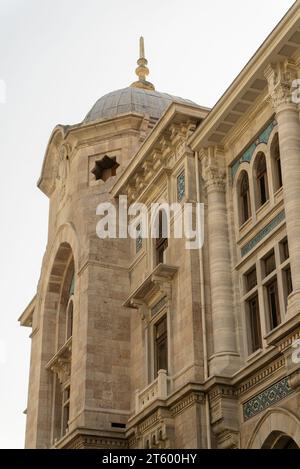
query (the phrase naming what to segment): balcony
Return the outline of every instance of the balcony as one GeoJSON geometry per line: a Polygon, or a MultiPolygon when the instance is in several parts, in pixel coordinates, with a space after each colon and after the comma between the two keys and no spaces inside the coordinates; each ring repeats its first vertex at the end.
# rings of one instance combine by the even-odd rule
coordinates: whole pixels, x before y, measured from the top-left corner
{"type": "Polygon", "coordinates": [[[158,370],[158,377],[145,388],[142,391],[138,390],[136,391],[135,410],[135,414],[137,414],[143,410],[155,401],[158,400],[165,400],[169,394],[170,388],[170,384],[171,380],[167,375],[167,370],[158,370]]]}

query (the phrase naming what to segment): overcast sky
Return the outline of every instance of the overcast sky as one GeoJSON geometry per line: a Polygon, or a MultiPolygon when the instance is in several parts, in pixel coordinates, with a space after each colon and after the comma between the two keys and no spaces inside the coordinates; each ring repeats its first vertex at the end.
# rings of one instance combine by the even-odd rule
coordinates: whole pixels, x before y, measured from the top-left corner
{"type": "Polygon", "coordinates": [[[48,204],[47,198],[36,187],[47,143],[55,124],[71,124],[80,122],[98,98],[110,91],[128,86],[135,78],[134,72],[138,51],[138,39],[141,34],[145,36],[146,56],[149,62],[150,74],[149,79],[159,90],[190,99],[205,106],[213,105],[285,13],[294,2],[290,0],[151,0],[0,0],[0,202],[1,206],[0,237],[1,262],[0,281],[1,295],[0,340],[0,448],[24,447],[25,417],[22,412],[26,407],[30,346],[29,329],[20,328],[17,319],[34,295],[39,277],[40,267],[46,244],[48,204]]]}

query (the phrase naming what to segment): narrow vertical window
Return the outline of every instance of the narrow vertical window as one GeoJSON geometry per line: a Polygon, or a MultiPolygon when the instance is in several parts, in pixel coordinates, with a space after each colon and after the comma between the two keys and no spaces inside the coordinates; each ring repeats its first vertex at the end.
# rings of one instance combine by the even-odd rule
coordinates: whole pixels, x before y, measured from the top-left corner
{"type": "Polygon", "coordinates": [[[162,369],[168,371],[168,356],[167,333],[167,318],[166,316],[159,321],[159,322],[154,325],[154,338],[155,342],[154,346],[155,354],[155,375],[157,375],[158,371],[162,369]]]}
{"type": "Polygon", "coordinates": [[[240,195],[240,223],[242,224],[246,222],[250,217],[250,201],[249,184],[249,180],[248,175],[245,171],[243,173],[240,184],[240,192],[239,197],[240,195]]]}
{"type": "Polygon", "coordinates": [[[281,261],[282,263],[288,259],[289,259],[289,250],[288,241],[286,237],[285,239],[280,242],[280,251],[281,261]]]}
{"type": "Polygon", "coordinates": [[[283,272],[284,277],[283,282],[284,280],[284,290],[285,302],[287,305],[287,301],[288,297],[292,292],[293,291],[292,278],[290,266],[288,266],[283,272]]]}
{"type": "Polygon", "coordinates": [[[274,137],[274,138],[271,145],[271,157],[273,162],[274,180],[274,187],[275,191],[276,191],[281,188],[283,184],[281,164],[280,155],[279,138],[277,133],[274,137]]]}
{"type": "Polygon", "coordinates": [[[281,322],[279,303],[278,292],[277,280],[275,280],[267,286],[268,305],[270,330],[272,330],[278,326],[281,322]]]}
{"type": "Polygon", "coordinates": [[[168,245],[168,240],[166,232],[167,230],[167,218],[166,214],[164,210],[160,210],[159,212],[159,216],[158,223],[159,221],[158,233],[158,237],[156,240],[156,262],[157,264],[164,263],[165,261],[165,250],[167,249],[168,245]]]}
{"type": "Polygon", "coordinates": [[[265,277],[266,277],[273,272],[276,268],[276,263],[274,251],[273,249],[264,259],[264,273],[265,277]]]}
{"type": "Polygon", "coordinates": [[[70,386],[67,386],[63,391],[62,411],[62,415],[61,419],[62,419],[61,427],[62,433],[61,437],[62,436],[67,432],[68,428],[69,419],[70,403],[70,386]]]}
{"type": "Polygon", "coordinates": [[[253,353],[262,347],[261,328],[260,324],[259,307],[258,296],[256,295],[247,301],[248,317],[248,321],[249,335],[248,333],[249,341],[249,350],[250,354],[253,353]]]}
{"type": "Polygon", "coordinates": [[[69,303],[67,308],[66,319],[66,340],[68,340],[71,336],[72,338],[73,330],[73,300],[71,299],[69,303]]]}
{"type": "Polygon", "coordinates": [[[183,171],[177,178],[177,198],[178,202],[181,202],[183,199],[185,195],[185,174],[183,171]]]}
{"type": "Polygon", "coordinates": [[[268,199],[269,199],[268,180],[267,174],[266,159],[265,155],[263,153],[259,153],[257,157],[256,166],[256,176],[257,208],[258,208],[265,204],[268,199]]]}

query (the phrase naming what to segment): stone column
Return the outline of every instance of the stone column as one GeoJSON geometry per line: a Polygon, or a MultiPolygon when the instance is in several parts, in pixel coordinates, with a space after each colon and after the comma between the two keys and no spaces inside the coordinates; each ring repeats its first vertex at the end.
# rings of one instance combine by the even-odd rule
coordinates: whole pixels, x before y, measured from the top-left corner
{"type": "Polygon", "coordinates": [[[290,62],[286,61],[282,63],[269,65],[265,71],[265,75],[268,81],[269,90],[272,104],[276,113],[276,117],[278,124],[283,187],[286,221],[286,226],[288,238],[293,288],[293,293],[289,296],[287,316],[291,316],[300,311],[300,133],[299,110],[292,87],[293,80],[297,78],[297,68],[290,62]]]}
{"type": "Polygon", "coordinates": [[[226,191],[224,161],[224,156],[220,153],[217,154],[217,150],[214,146],[207,150],[206,156],[202,160],[202,176],[204,177],[207,194],[207,204],[208,238],[204,242],[204,249],[208,247],[209,251],[210,284],[211,294],[211,306],[213,337],[214,354],[210,359],[210,374],[226,375],[230,375],[238,368],[239,362],[239,357],[237,351],[235,322],[234,315],[233,293],[231,263],[228,226],[226,202],[226,191]]]}

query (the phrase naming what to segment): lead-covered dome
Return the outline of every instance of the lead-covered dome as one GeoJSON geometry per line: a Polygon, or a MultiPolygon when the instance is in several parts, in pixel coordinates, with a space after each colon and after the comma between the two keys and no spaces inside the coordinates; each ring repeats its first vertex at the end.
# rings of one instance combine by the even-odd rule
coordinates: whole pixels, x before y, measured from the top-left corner
{"type": "Polygon", "coordinates": [[[132,113],[137,113],[147,115],[154,120],[159,119],[167,108],[172,102],[185,103],[195,105],[192,101],[187,100],[164,93],[156,92],[153,84],[146,80],[149,70],[147,66],[148,62],[145,57],[144,42],[143,36],[140,39],[140,54],[137,63],[136,73],[139,79],[133,83],[129,87],[111,92],[105,95],[98,100],[84,119],[84,123],[105,119],[111,119],[123,114],[132,113]]]}
{"type": "Polygon", "coordinates": [[[156,119],[160,118],[168,106],[173,102],[186,103],[196,105],[191,101],[187,100],[165,93],[161,93],[151,89],[145,89],[132,86],[111,92],[98,99],[84,120],[85,124],[96,120],[113,118],[126,113],[136,113],[148,115],[152,118],[156,119]]]}

